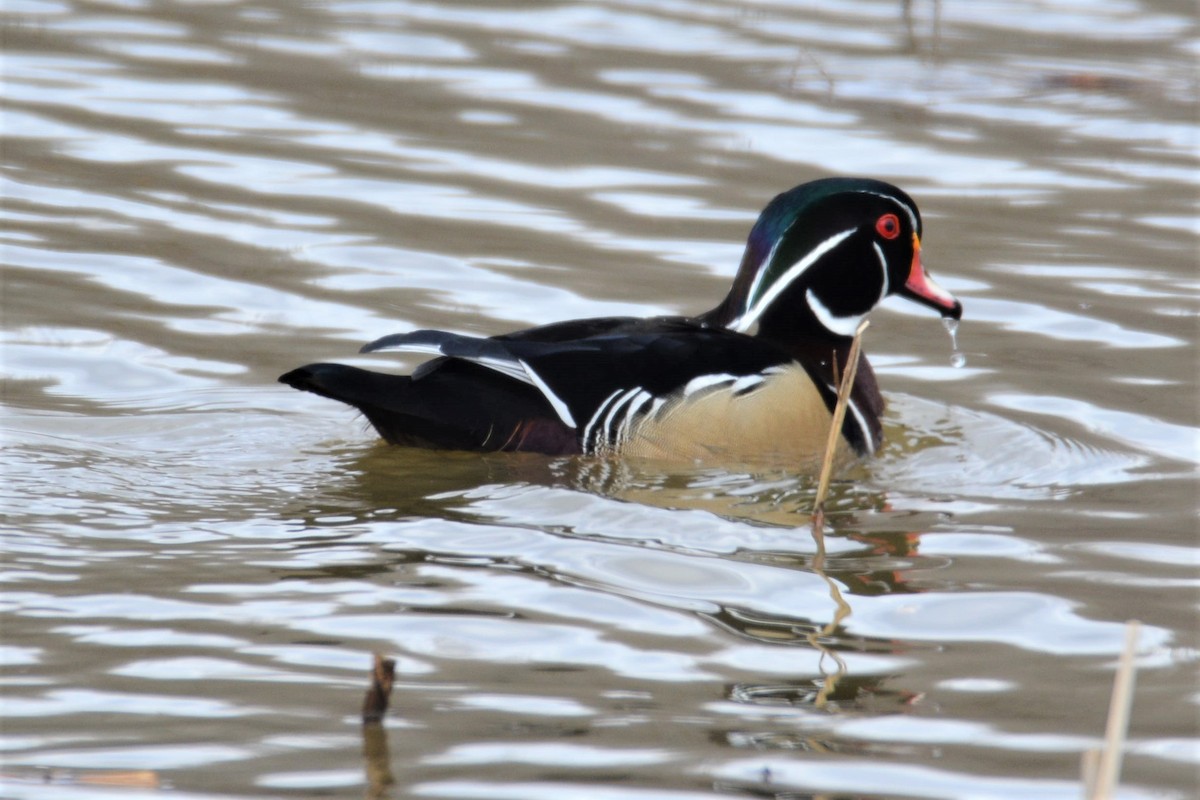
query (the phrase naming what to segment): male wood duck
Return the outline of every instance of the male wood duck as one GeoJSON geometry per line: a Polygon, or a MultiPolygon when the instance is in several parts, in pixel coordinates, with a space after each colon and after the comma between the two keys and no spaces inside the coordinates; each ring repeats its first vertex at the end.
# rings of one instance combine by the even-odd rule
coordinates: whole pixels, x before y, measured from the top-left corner
{"type": "MultiPolygon", "coordinates": [[[[378,373],[339,364],[311,364],[280,376],[281,383],[358,407],[388,443],[446,449],[625,456],[707,461],[812,460],[823,452],[836,399],[837,376],[844,372],[852,339],[861,320],[885,297],[896,294],[933,308],[944,317],[960,319],[962,304],[930,278],[920,259],[921,218],[914,202],[900,189],[875,179],[831,178],[805,183],[772,199],[753,226],[738,273],[726,298],[713,309],[694,317],[602,318],[565,321],[483,339],[430,329],[385,336],[363,347],[361,352],[397,350],[437,355],[407,376],[378,373]]],[[[840,451],[863,456],[873,453],[882,441],[883,400],[865,355],[860,360],[843,427],[840,451]]]]}

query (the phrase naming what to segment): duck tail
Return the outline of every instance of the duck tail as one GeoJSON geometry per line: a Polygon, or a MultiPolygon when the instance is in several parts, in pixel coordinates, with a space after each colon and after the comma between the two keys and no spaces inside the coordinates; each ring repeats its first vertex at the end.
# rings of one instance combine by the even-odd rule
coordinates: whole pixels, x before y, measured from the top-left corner
{"type": "Polygon", "coordinates": [[[414,426],[415,419],[404,408],[411,383],[411,377],[374,372],[350,366],[328,363],[318,363],[304,366],[290,371],[279,377],[278,381],[298,390],[309,392],[353,406],[362,412],[385,440],[391,443],[409,444],[412,438],[409,432],[414,426]]]}
{"type": "Polygon", "coordinates": [[[367,406],[383,408],[394,406],[411,382],[410,377],[379,373],[339,364],[319,363],[304,366],[290,371],[279,377],[278,381],[298,390],[306,391],[360,408],[367,406]]]}

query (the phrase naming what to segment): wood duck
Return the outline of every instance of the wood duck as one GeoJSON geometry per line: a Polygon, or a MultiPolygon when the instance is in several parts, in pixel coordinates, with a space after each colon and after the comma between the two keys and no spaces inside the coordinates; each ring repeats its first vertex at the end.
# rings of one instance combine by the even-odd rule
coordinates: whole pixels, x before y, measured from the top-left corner
{"type": "MultiPolygon", "coordinates": [[[[694,317],[602,318],[565,321],[482,339],[432,329],[389,335],[364,346],[360,352],[396,350],[436,355],[408,376],[378,373],[339,364],[311,364],[281,375],[281,383],[358,407],[388,443],[435,448],[704,460],[814,459],[823,451],[836,398],[837,377],[845,369],[852,338],[861,320],[883,299],[893,293],[933,308],[944,317],[960,319],[962,304],[932,280],[920,261],[922,222],[916,205],[902,190],[881,181],[857,178],[831,178],[805,183],[772,199],[751,230],[740,267],[728,295],[713,309],[694,317]]],[[[870,455],[881,445],[883,400],[865,355],[859,363],[839,446],[843,454],[870,455]]]]}

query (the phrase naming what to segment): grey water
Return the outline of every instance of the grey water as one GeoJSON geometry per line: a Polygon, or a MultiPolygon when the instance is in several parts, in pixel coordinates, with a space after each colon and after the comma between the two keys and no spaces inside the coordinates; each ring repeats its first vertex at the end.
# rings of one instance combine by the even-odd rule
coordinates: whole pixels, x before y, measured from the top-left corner
{"type": "Polygon", "coordinates": [[[1144,623],[1120,797],[1191,798],[1200,790],[1197,677],[1198,249],[1197,22],[1194,4],[1167,0],[813,3],[606,0],[562,3],[9,0],[2,7],[1,456],[4,527],[0,792],[5,797],[173,797],[698,798],[702,797],[1079,798],[1081,756],[1100,744],[1126,619],[1144,623]],[[487,334],[578,316],[702,312],[724,295],[756,213],[778,191],[827,174],[867,175],[900,184],[923,209],[925,265],[966,307],[954,345],[928,311],[896,300],[875,313],[864,342],[889,401],[884,452],[840,475],[830,500],[824,559],[808,528],[815,480],[802,472],[422,452],[382,446],[354,410],[276,384],[277,374],[315,360],[408,369],[417,362],[356,355],[362,342],[419,326],[487,334]],[[393,703],[381,732],[364,735],[357,715],[375,651],[398,661],[393,703]]]}

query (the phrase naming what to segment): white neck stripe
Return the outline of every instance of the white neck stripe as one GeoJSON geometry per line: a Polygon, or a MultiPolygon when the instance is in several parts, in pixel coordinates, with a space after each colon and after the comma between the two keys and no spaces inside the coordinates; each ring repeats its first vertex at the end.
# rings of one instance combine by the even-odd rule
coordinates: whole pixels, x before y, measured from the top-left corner
{"type": "Polygon", "coordinates": [[[748,306],[750,301],[757,293],[767,271],[767,267],[771,264],[782,242],[791,230],[791,226],[782,233],[772,246],[765,258],[758,264],[754,280],[746,296],[748,306]]]}
{"type": "Polygon", "coordinates": [[[877,303],[882,302],[888,294],[890,286],[890,282],[888,272],[888,265],[885,254],[877,241],[872,243],[879,260],[881,266],[882,278],[882,289],[877,303]]]}
{"type": "MultiPolygon", "coordinates": [[[[853,420],[858,427],[863,440],[864,446],[868,454],[874,454],[876,449],[874,441],[870,428],[857,405],[856,401],[847,397],[847,409],[850,413],[853,420]]],[[[837,387],[830,383],[826,382],[825,385],[832,394],[836,397],[839,393],[837,387]]],[[[841,432],[844,438],[844,430],[841,432]]]]}
{"type": "Polygon", "coordinates": [[[847,405],[860,429],[864,446],[869,455],[875,453],[875,444],[870,429],[862,415],[855,401],[849,399],[847,405]]]}
{"type": "MultiPolygon", "coordinates": [[[[730,323],[729,328],[739,332],[745,332],[756,322],[759,317],[784,290],[810,267],[828,252],[857,231],[857,228],[851,228],[827,238],[806,254],[804,258],[794,264],[777,280],[770,287],[762,297],[753,302],[753,294],[747,296],[748,307],[742,315],[730,323]]],[[[761,265],[753,287],[757,288],[770,264],[769,259],[764,265],[761,265]]],[[[778,246],[778,242],[772,250],[772,256],[778,246]]]]}

